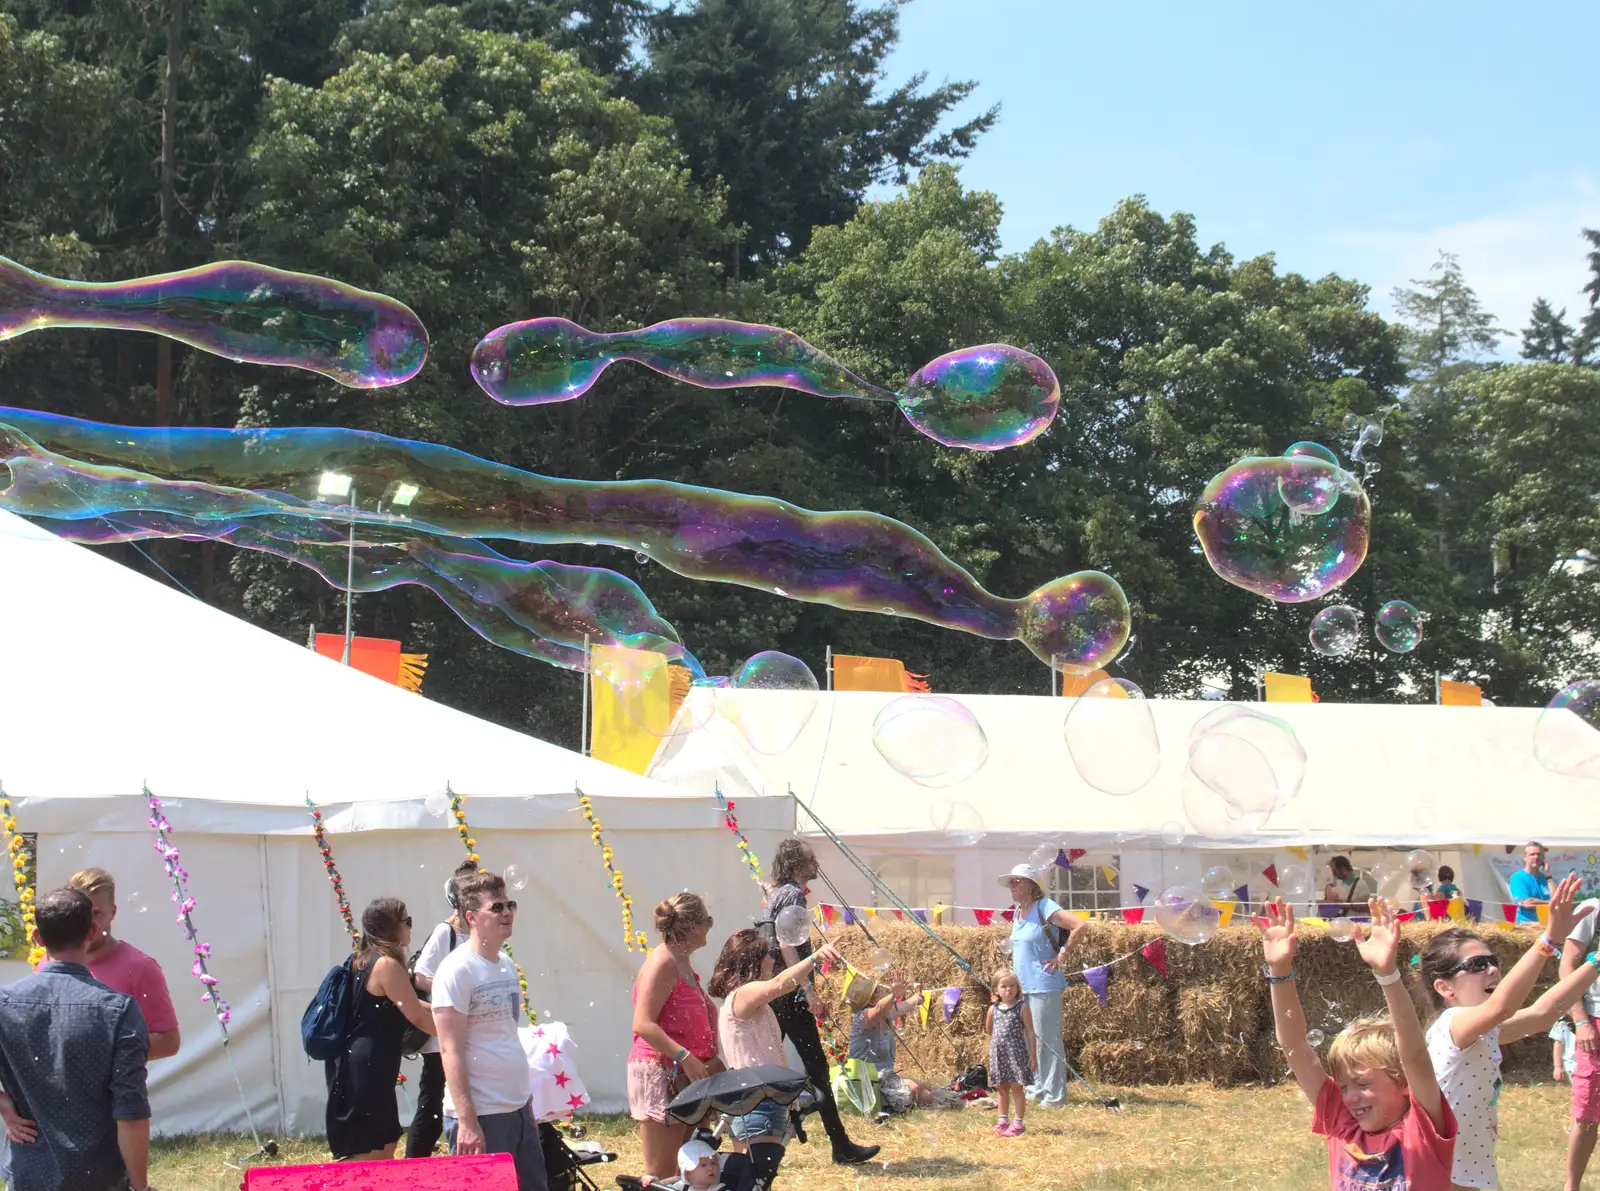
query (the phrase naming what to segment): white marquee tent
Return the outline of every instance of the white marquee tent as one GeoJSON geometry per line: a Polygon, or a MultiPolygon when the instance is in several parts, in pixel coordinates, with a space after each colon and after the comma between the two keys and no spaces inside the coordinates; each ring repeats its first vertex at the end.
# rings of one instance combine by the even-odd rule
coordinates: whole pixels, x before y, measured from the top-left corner
{"type": "MultiPolygon", "coordinates": [[[[461,794],[485,864],[495,869],[517,861],[529,876],[514,944],[539,1011],[568,1023],[579,1046],[578,1063],[597,1108],[618,1110],[625,1102],[625,1053],[631,1041],[629,987],[640,956],[625,949],[619,909],[574,793],[590,794],[644,931],[656,901],[689,885],[707,894],[725,926],[759,913],[759,897],[711,796],[649,780],[453,710],[336,664],[0,512],[0,618],[6,626],[7,681],[0,695],[0,780],[15,802],[20,831],[37,835],[39,889],[58,887],[78,868],[100,864],[118,879],[117,934],[160,960],[178,1005],[184,1045],[177,1057],[150,1065],[157,1131],[241,1130],[246,1123],[228,1061],[236,1066],[251,1113],[263,1134],[322,1132],[323,1072],[300,1051],[298,1020],[323,974],[347,947],[303,802],[308,795],[323,808],[335,854],[357,913],[375,895],[400,895],[417,921],[413,949],[445,911],[441,886],[464,852],[446,817],[430,812],[447,786],[461,794]],[[143,783],[163,799],[198,903],[194,918],[233,1014],[229,1052],[189,970],[192,955],[177,925],[141,792],[143,783]]],[[[762,855],[793,827],[793,809],[782,799],[740,807],[740,824],[762,855]]],[[[0,962],[0,982],[24,974],[24,965],[0,962]]]]}
{"type": "MultiPolygon", "coordinates": [[[[994,906],[1006,900],[994,879],[1047,839],[1078,847],[1122,872],[1123,904],[1136,905],[1133,883],[1153,889],[1196,878],[1210,864],[1232,863],[1238,874],[1297,863],[1291,845],[1322,861],[1339,851],[1427,847],[1454,860],[1458,882],[1471,897],[1503,898],[1504,885],[1491,860],[1532,837],[1569,852],[1600,847],[1600,781],[1559,776],[1539,764],[1532,751],[1536,709],[1336,704],[1251,705],[1288,723],[1306,755],[1305,781],[1296,799],[1253,831],[1206,812],[1200,800],[1185,801],[1185,768],[1191,728],[1218,703],[1153,699],[1148,703],[1159,744],[1159,768],[1147,786],[1126,797],[1111,797],[1084,782],[1064,741],[1063,722],[1075,699],[960,694],[988,738],[988,762],[968,780],[941,790],[920,785],[892,770],[873,745],[873,720],[894,694],[825,691],[792,746],[771,757],[753,751],[731,723],[717,715],[701,730],[664,741],[649,775],[691,789],[751,789],[777,796],[792,789],[823,823],[885,875],[908,903],[994,906]],[[970,805],[982,827],[974,832],[961,813],[945,831],[935,825],[953,802],[970,805]]],[[[1113,731],[1092,741],[1101,760],[1136,746],[1113,731]]],[[[839,882],[849,898],[869,899],[865,882],[839,882]]],[[[842,860],[823,858],[831,876],[850,872],[842,860]]],[[[800,809],[800,830],[818,829],[800,809]]],[[[1272,892],[1258,879],[1253,897],[1272,892]]]]}

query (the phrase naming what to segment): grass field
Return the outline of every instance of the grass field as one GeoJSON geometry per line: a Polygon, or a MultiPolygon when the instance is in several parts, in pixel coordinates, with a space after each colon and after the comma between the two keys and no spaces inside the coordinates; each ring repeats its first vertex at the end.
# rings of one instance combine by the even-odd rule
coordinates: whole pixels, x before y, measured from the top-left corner
{"type": "MultiPolygon", "coordinates": [[[[1015,1191],[1219,1191],[1223,1189],[1310,1191],[1327,1186],[1325,1147],[1309,1133],[1310,1108],[1293,1087],[1218,1090],[1198,1085],[1118,1091],[1124,1110],[1115,1114],[1088,1102],[1029,1113],[1029,1135],[1005,1142],[988,1133],[993,1114],[978,1110],[915,1113],[879,1127],[858,1120],[851,1131],[858,1139],[883,1145],[879,1160],[861,1168],[834,1167],[818,1125],[808,1146],[792,1146],[777,1184],[780,1191],[1015,1191]]],[[[1502,1099],[1499,1164],[1502,1187],[1531,1191],[1562,1187],[1568,1099],[1565,1085],[1508,1086],[1502,1099]]],[[[253,1148],[239,1138],[210,1136],[157,1141],[152,1158],[152,1183],[163,1191],[221,1191],[238,1187],[243,1176],[225,1165],[253,1148]]],[[[602,1188],[614,1188],[615,1173],[638,1173],[638,1149],[632,1123],[622,1118],[590,1118],[589,1134],[620,1154],[617,1165],[590,1167],[602,1188]]],[[[280,1162],[313,1162],[327,1159],[319,1142],[286,1142],[280,1162]]]]}

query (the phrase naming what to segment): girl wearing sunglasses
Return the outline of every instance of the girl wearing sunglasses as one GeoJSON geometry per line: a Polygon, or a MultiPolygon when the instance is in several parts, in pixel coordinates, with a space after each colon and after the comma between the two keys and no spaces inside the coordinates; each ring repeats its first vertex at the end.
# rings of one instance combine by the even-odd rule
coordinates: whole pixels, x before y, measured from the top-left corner
{"type": "Polygon", "coordinates": [[[1590,911],[1572,909],[1580,878],[1574,873],[1562,881],[1551,896],[1547,929],[1502,979],[1498,957],[1476,933],[1459,927],[1436,934],[1418,958],[1422,982],[1439,1013],[1427,1030],[1426,1038],[1435,1073],[1459,1125],[1452,1172],[1452,1188],[1492,1188],[1498,1186],[1495,1157],[1501,1075],[1501,1046],[1547,1030],[1580,997],[1597,975],[1594,956],[1524,1009],[1524,1005],[1550,956],[1558,954],[1573,926],[1590,911]]]}

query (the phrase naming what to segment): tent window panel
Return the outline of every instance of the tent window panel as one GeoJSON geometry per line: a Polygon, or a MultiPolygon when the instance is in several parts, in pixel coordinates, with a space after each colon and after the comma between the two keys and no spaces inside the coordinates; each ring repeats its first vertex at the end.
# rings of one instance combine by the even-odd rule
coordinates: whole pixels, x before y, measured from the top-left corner
{"type": "MultiPolygon", "coordinates": [[[[940,904],[954,904],[954,860],[907,856],[883,858],[875,868],[885,883],[908,905],[914,908],[928,908],[940,904]]],[[[873,900],[881,905],[889,900],[880,896],[873,900]]]]}
{"type": "MultiPolygon", "coordinates": [[[[30,951],[30,943],[26,937],[20,905],[18,904],[15,883],[8,881],[0,891],[0,958],[26,959],[30,951]]],[[[24,862],[23,874],[27,885],[36,889],[37,833],[20,833],[24,862]]]]}
{"type": "Polygon", "coordinates": [[[1053,865],[1048,869],[1046,892],[1064,908],[1073,911],[1117,910],[1122,904],[1120,888],[1120,855],[1098,856],[1084,855],[1068,868],[1053,865]]]}

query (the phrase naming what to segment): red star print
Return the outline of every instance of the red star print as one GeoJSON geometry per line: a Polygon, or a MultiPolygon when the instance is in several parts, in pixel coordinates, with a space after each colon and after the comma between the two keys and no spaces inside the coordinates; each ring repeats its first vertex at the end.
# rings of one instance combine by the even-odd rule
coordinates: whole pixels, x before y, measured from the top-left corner
{"type": "Polygon", "coordinates": [[[580,1094],[574,1094],[568,1098],[569,1108],[573,1110],[583,1105],[584,1101],[584,1097],[580,1094]]]}
{"type": "Polygon", "coordinates": [[[553,1077],[555,1082],[559,1088],[564,1089],[572,1079],[564,1072],[559,1072],[553,1077]]]}
{"type": "Polygon", "coordinates": [[[545,1037],[545,1031],[543,1027],[536,1027],[532,1032],[532,1036],[538,1039],[545,1037]]]}
{"type": "Polygon", "coordinates": [[[546,1055],[552,1057],[559,1056],[561,1052],[559,1044],[551,1043],[546,1049],[546,1055]]]}

